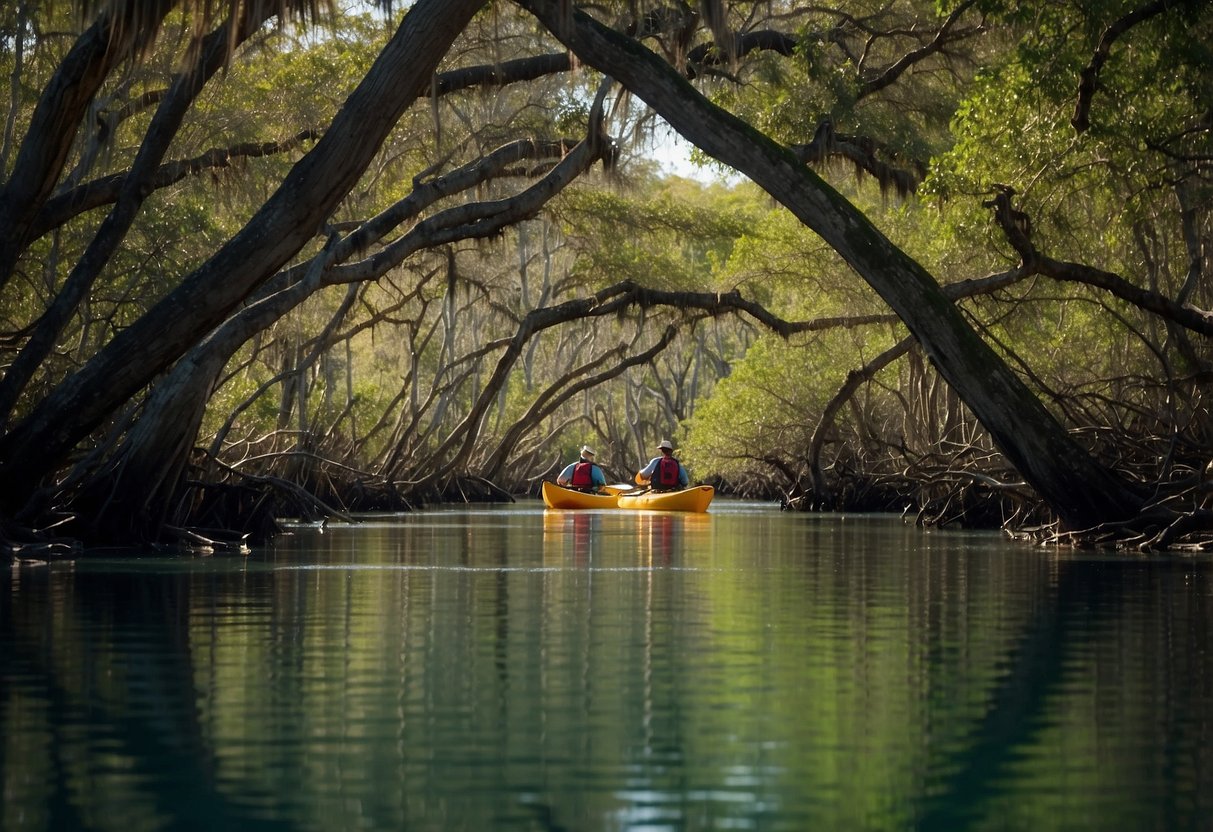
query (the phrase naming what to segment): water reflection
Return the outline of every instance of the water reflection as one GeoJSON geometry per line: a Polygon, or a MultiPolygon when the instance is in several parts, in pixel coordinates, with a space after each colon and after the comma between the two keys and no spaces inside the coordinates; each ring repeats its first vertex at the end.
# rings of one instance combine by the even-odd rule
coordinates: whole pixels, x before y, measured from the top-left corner
{"type": "Polygon", "coordinates": [[[723,502],[708,515],[545,511],[536,507],[428,512],[319,533],[308,529],[248,558],[92,560],[4,572],[0,595],[0,829],[354,828],[485,829],[1205,829],[1213,808],[1213,686],[1210,564],[1206,561],[1070,557],[1011,546],[990,535],[926,534],[885,519],[786,515],[723,502]]]}
{"type": "Polygon", "coordinates": [[[545,509],[543,523],[543,548],[546,564],[556,566],[572,563],[580,566],[605,565],[592,563],[596,543],[601,550],[603,535],[633,534],[635,542],[635,566],[675,566],[676,552],[710,551],[713,520],[708,514],[646,511],[629,512],[561,510],[545,509]]]}
{"type": "Polygon", "coordinates": [[[591,561],[594,538],[601,533],[601,512],[545,509],[543,523],[544,533],[543,542],[545,563],[556,567],[568,562],[587,567],[591,561]]]}

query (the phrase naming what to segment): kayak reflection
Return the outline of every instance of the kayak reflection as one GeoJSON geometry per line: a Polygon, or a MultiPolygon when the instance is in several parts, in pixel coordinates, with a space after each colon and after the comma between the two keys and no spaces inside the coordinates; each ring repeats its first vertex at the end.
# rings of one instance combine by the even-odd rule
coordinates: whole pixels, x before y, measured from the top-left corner
{"type": "Polygon", "coordinates": [[[577,565],[589,566],[591,560],[594,540],[600,531],[602,515],[594,512],[567,511],[547,509],[544,513],[544,525],[543,542],[545,563],[557,562],[562,564],[570,554],[577,565]]]}

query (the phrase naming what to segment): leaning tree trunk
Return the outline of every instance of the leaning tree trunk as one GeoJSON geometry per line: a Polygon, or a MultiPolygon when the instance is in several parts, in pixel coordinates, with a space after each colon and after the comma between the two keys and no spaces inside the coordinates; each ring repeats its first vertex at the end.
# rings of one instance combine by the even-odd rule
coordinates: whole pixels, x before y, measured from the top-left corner
{"type": "Polygon", "coordinates": [[[118,5],[101,13],[93,24],[76,42],[46,87],[34,111],[28,131],[17,154],[9,180],[0,192],[0,289],[6,285],[27,242],[30,228],[60,176],[78,129],[94,96],[116,66],[128,59],[150,33],[155,32],[163,19],[176,4],[176,0],[157,0],[151,3],[131,4],[125,9],[118,5]]]}
{"type": "Polygon", "coordinates": [[[750,177],[839,253],[884,299],[909,328],[941,375],[954,387],[1011,462],[1069,528],[1084,528],[1135,514],[1143,502],[1140,496],[1075,442],[1026,385],[973,330],[927,270],[880,233],[866,216],[781,146],[746,123],[708,101],[663,60],[637,42],[602,25],[580,11],[570,12],[566,0],[515,0],[531,12],[583,62],[614,78],[643,100],[684,137],[706,153],[750,177]]]}
{"type": "MultiPolygon", "coordinates": [[[[343,260],[366,249],[368,239],[375,241],[440,198],[471,189],[491,177],[512,159],[559,153],[569,142],[513,142],[487,156],[429,182],[343,239],[331,236],[324,250],[309,262],[284,272],[261,287],[257,298],[187,353],[154,388],[137,421],[120,446],[96,471],[84,472],[71,511],[82,519],[82,535],[94,542],[122,542],[159,538],[165,523],[176,506],[183,503],[184,474],[211,393],[224,367],[243,343],[275,323],[322,287],[341,281],[353,284],[378,278],[418,251],[462,239],[495,236],[511,223],[532,215],[610,149],[606,143],[586,141],[576,144],[545,177],[513,198],[482,203],[464,203],[436,213],[365,261],[340,268],[343,260]]],[[[299,414],[306,414],[306,401],[300,393],[299,414]]],[[[314,358],[300,362],[300,367],[309,366],[314,358]]]]}
{"type": "Polygon", "coordinates": [[[145,200],[152,191],[152,181],[162,160],[185,118],[190,106],[203,87],[229,60],[234,49],[264,22],[273,10],[267,3],[248,9],[240,21],[229,21],[210,33],[203,41],[192,66],[178,73],[153,118],[135,160],[124,178],[116,201],[49,308],[39,319],[28,341],[9,366],[0,384],[0,426],[6,423],[18,398],[52,349],[62,330],[125,237],[145,200]]]}
{"type": "Polygon", "coordinates": [[[47,478],[73,447],[220,322],[309,241],[356,182],[404,111],[429,88],[433,70],[485,0],[419,0],[406,14],[401,25],[315,147],[298,162],[276,192],[233,239],[137,321],[120,333],[79,371],[61,383],[0,441],[0,505],[17,510],[32,484],[47,478]]]}
{"type": "Polygon", "coordinates": [[[122,446],[101,471],[92,473],[74,496],[69,506],[77,524],[69,531],[92,544],[122,544],[159,539],[178,498],[210,395],[227,361],[224,350],[201,347],[188,354],[153,388],[137,422],[124,439],[122,446]]]}

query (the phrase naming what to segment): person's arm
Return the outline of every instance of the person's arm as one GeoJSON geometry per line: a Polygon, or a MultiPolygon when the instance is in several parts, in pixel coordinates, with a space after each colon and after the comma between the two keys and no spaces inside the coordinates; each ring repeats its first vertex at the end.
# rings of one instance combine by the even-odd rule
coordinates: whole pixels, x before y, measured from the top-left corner
{"type": "Polygon", "coordinates": [[[689,487],[689,476],[686,467],[679,463],[679,480],[680,486],[684,488],[689,487]]]}
{"type": "Polygon", "coordinates": [[[655,457],[643,468],[635,475],[635,481],[639,484],[644,484],[649,482],[655,470],[659,458],[655,457]]]}
{"type": "Polygon", "coordinates": [[[565,467],[558,476],[556,482],[560,485],[568,485],[571,481],[573,470],[575,466],[575,462],[565,467]]]}
{"type": "Polygon", "coordinates": [[[592,484],[596,487],[604,487],[607,483],[604,473],[600,467],[596,465],[593,465],[591,471],[592,484]]]}

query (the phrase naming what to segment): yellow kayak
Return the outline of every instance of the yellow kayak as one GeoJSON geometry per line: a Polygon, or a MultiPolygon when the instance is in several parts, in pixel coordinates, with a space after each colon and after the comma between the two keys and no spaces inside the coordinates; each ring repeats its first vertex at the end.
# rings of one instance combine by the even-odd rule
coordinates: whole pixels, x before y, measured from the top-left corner
{"type": "Polygon", "coordinates": [[[613,509],[617,507],[617,497],[612,493],[589,493],[563,487],[545,480],[542,484],[542,497],[547,506],[554,509],[613,509]]]}
{"type": "Polygon", "coordinates": [[[665,511],[706,512],[714,496],[713,486],[701,485],[680,490],[663,492],[649,491],[633,495],[621,494],[618,498],[618,507],[622,509],[636,509],[665,511]]]}

